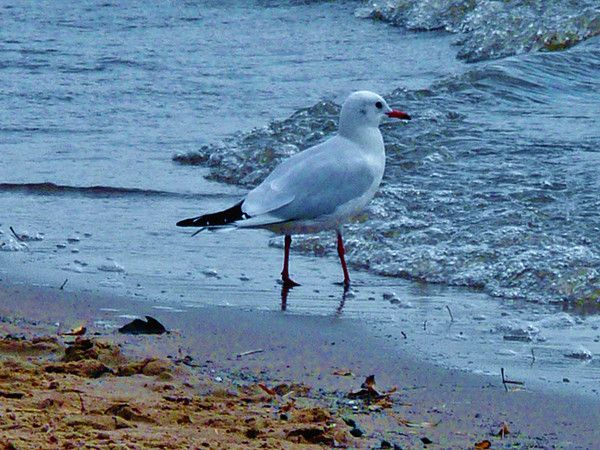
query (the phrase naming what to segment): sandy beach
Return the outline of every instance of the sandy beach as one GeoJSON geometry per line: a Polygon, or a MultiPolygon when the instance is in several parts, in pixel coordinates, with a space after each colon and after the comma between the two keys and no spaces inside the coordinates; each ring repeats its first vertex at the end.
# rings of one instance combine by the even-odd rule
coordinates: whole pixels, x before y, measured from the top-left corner
{"type": "Polygon", "coordinates": [[[439,448],[474,448],[489,441],[492,448],[595,448],[600,409],[595,399],[529,390],[527,386],[503,385],[501,379],[438,368],[396,349],[391,342],[371,336],[360,322],[322,317],[306,317],[264,312],[249,312],[228,308],[208,307],[179,312],[158,310],[150,304],[127,299],[4,283],[0,290],[1,340],[0,348],[1,434],[5,448],[111,448],[307,448],[311,446],[357,448],[439,448]],[[168,335],[121,335],[112,324],[122,325],[129,321],[117,314],[126,305],[140,316],[152,315],[168,328],[168,335]],[[83,325],[88,331],[81,337],[60,334],[83,325]],[[375,385],[362,385],[369,375],[374,375],[375,385]]]}

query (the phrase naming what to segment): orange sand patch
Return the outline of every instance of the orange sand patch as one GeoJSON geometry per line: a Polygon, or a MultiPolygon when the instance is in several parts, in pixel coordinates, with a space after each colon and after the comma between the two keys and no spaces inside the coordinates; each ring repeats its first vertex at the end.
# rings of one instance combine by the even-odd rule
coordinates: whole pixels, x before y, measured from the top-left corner
{"type": "Polygon", "coordinates": [[[0,436],[4,449],[56,448],[61,449],[90,448],[126,449],[161,448],[167,449],[190,448],[235,449],[264,448],[312,448],[346,444],[353,439],[348,433],[348,428],[332,411],[317,405],[305,396],[308,390],[300,386],[281,385],[273,389],[256,385],[239,388],[196,378],[187,368],[159,359],[130,359],[123,356],[118,347],[107,342],[80,338],[67,347],[56,338],[26,339],[0,339],[0,436]]]}

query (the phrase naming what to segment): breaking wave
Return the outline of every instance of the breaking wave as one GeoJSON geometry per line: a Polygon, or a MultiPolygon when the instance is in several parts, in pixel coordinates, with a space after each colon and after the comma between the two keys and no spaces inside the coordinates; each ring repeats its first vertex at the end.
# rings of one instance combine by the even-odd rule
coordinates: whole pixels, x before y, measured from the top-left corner
{"type": "MultiPolygon", "coordinates": [[[[203,198],[213,195],[209,194],[191,194],[163,191],[134,188],[130,188],[107,186],[78,186],[62,185],[49,182],[44,182],[40,183],[0,183],[0,194],[4,192],[18,192],[31,195],[82,195],[90,197],[110,197],[143,196],[178,197],[185,198],[203,198]]],[[[215,194],[215,196],[221,196],[221,194],[215,194]]]]}
{"type": "Polygon", "coordinates": [[[571,0],[546,1],[542,0],[509,0],[501,1],[479,0],[393,0],[381,1],[369,0],[366,4],[356,10],[355,16],[380,20],[414,31],[440,29],[458,34],[457,44],[461,47],[457,56],[470,62],[499,58],[534,51],[554,51],[567,49],[580,42],[600,34],[600,4],[594,0],[575,1],[571,0]]]}

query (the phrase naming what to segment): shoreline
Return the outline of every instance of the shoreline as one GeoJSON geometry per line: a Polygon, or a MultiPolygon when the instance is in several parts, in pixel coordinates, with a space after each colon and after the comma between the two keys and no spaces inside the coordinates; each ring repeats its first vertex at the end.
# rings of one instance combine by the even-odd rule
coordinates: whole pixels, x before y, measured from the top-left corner
{"type": "Polygon", "coordinates": [[[251,312],[221,307],[200,307],[183,310],[155,308],[156,304],[121,298],[22,285],[11,285],[3,281],[0,287],[0,310],[3,335],[31,329],[53,335],[83,324],[89,331],[120,345],[129,353],[171,359],[189,356],[194,363],[194,373],[201,378],[231,385],[263,382],[271,385],[283,382],[311,385],[316,400],[349,411],[364,432],[364,437],[354,438],[351,448],[371,448],[383,440],[408,448],[423,445],[421,438],[425,437],[433,442],[428,448],[466,448],[486,439],[499,446],[492,433],[505,422],[511,432],[501,443],[587,449],[597,443],[595,426],[600,420],[599,402],[593,398],[539,391],[521,390],[506,392],[500,379],[441,368],[417,359],[392,342],[374,336],[365,329],[366,325],[354,319],[337,320],[331,317],[311,317],[266,311],[251,312]],[[345,394],[360,388],[363,379],[374,374],[377,386],[383,390],[398,388],[391,409],[365,414],[354,414],[345,394]],[[140,316],[152,315],[174,332],[161,336],[131,336],[118,334],[113,326],[120,326],[131,320],[120,316],[124,308],[140,316]],[[398,415],[413,424],[437,424],[417,428],[397,423],[398,415]],[[534,410],[536,405],[544,405],[544,410],[534,410]],[[340,377],[339,373],[353,373],[340,377]]]}

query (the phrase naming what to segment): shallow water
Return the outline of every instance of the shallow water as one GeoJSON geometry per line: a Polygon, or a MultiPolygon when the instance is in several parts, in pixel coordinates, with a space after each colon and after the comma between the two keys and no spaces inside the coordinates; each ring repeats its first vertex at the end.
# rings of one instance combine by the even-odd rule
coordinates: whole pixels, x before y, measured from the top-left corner
{"type": "MultiPolygon", "coordinates": [[[[390,103],[411,113],[415,119],[409,124],[384,124],[389,161],[384,186],[370,209],[370,221],[348,226],[347,241],[356,287],[345,299],[336,284],[340,272],[335,259],[294,256],[292,268],[304,285],[290,293],[285,307],[288,314],[320,314],[359,318],[373,324],[373,329],[442,364],[495,374],[500,366],[511,367],[515,376],[594,394],[600,350],[597,316],[578,316],[548,303],[591,297],[598,288],[600,225],[598,221],[598,135],[599,41],[594,38],[562,53],[528,55],[469,66],[455,58],[454,36],[438,32],[416,33],[355,17],[356,2],[230,2],[162,4],[151,9],[141,2],[124,7],[107,2],[51,3],[36,6],[3,4],[4,25],[0,31],[0,72],[5,83],[0,87],[0,212],[0,268],[3,278],[59,286],[68,278],[65,289],[106,291],[154,301],[158,307],[189,308],[209,303],[255,309],[280,309],[280,240],[265,232],[209,233],[190,239],[188,231],[174,228],[176,219],[230,205],[283,157],[318,141],[334,131],[339,103],[351,90],[368,88],[385,94],[390,103]],[[591,362],[564,357],[581,346],[593,353],[591,362]],[[19,243],[12,235],[9,226],[31,238],[19,243]],[[173,163],[172,155],[188,155],[180,159],[203,166],[173,163]],[[449,323],[446,304],[452,308],[456,321],[449,323]],[[203,175],[230,183],[207,181],[203,175]],[[433,286],[405,280],[436,282],[433,286]],[[532,347],[537,361],[530,366],[532,347]],[[564,376],[579,382],[563,383],[564,376]]],[[[320,254],[333,250],[331,235],[294,239],[295,250],[320,254]]]]}

